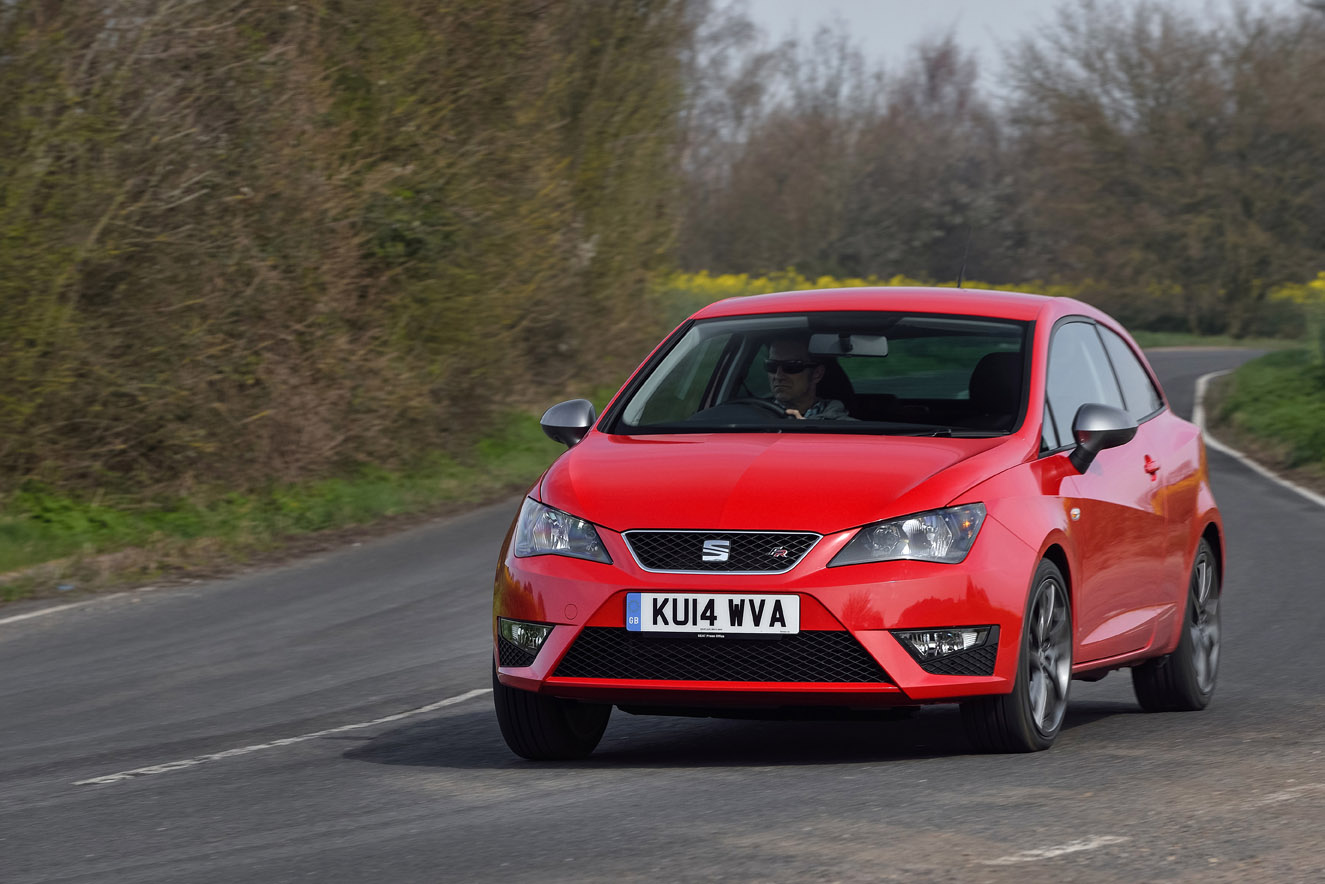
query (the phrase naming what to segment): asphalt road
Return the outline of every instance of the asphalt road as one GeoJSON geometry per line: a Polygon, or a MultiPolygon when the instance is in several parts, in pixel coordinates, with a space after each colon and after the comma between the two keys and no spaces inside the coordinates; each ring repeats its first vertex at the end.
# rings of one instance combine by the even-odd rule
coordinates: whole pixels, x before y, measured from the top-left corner
{"type": "MultiPolygon", "coordinates": [[[[1221,673],[1215,703],[1203,713],[1141,714],[1125,673],[1075,685],[1065,730],[1051,752],[991,757],[969,753],[953,707],[935,707],[903,722],[775,723],[614,716],[596,756],[576,764],[535,764],[516,759],[501,742],[492,711],[488,687],[490,583],[497,547],[515,508],[512,502],[269,572],[218,582],[107,597],[45,616],[0,625],[0,882],[359,882],[651,880],[1055,881],[1325,881],[1325,675],[1324,510],[1211,451],[1213,479],[1229,534],[1221,673]],[[375,724],[348,728],[455,698],[454,703],[375,724]]],[[[1178,412],[1190,414],[1194,378],[1247,357],[1237,351],[1165,351],[1152,356],[1178,412]]]]}

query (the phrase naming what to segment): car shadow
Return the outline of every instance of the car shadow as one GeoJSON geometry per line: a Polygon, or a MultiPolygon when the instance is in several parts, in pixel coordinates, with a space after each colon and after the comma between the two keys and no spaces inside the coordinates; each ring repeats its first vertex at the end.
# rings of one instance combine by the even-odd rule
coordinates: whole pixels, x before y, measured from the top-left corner
{"type": "MultiPolygon", "coordinates": [[[[956,706],[934,706],[903,720],[776,721],[636,716],[615,710],[602,742],[589,760],[550,763],[556,767],[626,768],[723,767],[859,764],[974,755],[956,706]]],[[[379,764],[460,769],[483,769],[550,766],[515,757],[504,744],[491,709],[483,709],[417,721],[372,737],[342,753],[345,759],[379,764]]],[[[1119,715],[1140,713],[1134,704],[1096,701],[1070,704],[1064,726],[1066,732],[1088,729],[1091,723],[1119,715]]]]}

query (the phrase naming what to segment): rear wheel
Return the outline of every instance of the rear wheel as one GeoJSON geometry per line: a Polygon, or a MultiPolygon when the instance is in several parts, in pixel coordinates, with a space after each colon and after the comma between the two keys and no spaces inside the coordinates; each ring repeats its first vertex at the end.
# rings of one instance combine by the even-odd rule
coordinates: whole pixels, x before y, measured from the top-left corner
{"type": "Polygon", "coordinates": [[[1049,748],[1059,733],[1066,712],[1072,665],[1072,624],[1066,584],[1058,567],[1048,560],[1041,562],[1035,573],[1023,627],[1016,679],[1012,693],[966,701],[961,708],[968,735],[978,750],[993,752],[1030,752],[1049,748]]]}
{"type": "Polygon", "coordinates": [[[518,755],[531,760],[562,760],[586,757],[593,752],[603,735],[612,709],[611,705],[593,704],[546,696],[505,686],[499,682],[494,664],[492,675],[495,708],[501,732],[509,748],[518,755]]]}
{"type": "Polygon", "coordinates": [[[1199,545],[1190,577],[1183,627],[1178,647],[1170,654],[1144,663],[1132,669],[1133,686],[1138,701],[1145,711],[1197,711],[1208,706],[1215,688],[1220,651],[1220,580],[1214,552],[1204,538],[1199,545]]]}

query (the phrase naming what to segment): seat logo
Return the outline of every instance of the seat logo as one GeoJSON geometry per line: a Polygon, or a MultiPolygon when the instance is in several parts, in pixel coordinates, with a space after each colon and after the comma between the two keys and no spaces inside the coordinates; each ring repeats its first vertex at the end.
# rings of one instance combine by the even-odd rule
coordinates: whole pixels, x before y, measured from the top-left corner
{"type": "Polygon", "coordinates": [[[729,561],[730,545],[730,540],[713,539],[703,540],[703,546],[702,561],[707,562],[721,563],[729,561]]]}

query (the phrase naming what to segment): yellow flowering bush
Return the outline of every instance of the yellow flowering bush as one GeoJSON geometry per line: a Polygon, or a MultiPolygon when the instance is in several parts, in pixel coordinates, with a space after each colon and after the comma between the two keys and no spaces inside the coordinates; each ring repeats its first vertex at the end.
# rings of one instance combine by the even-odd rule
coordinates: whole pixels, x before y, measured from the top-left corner
{"type": "Polygon", "coordinates": [[[1308,325],[1308,340],[1314,341],[1316,345],[1315,358],[1319,361],[1325,361],[1325,272],[1320,272],[1316,279],[1304,283],[1284,285],[1271,291],[1270,299],[1276,301],[1289,301],[1301,307],[1308,325]]]}
{"type": "MultiPolygon", "coordinates": [[[[673,326],[697,310],[711,303],[725,299],[785,291],[861,287],[930,286],[935,282],[899,275],[891,277],[809,277],[791,269],[766,275],[693,273],[676,272],[663,276],[652,289],[660,312],[673,326]]],[[[1131,293],[1120,293],[1094,280],[1088,279],[1073,283],[1051,283],[1033,280],[998,286],[977,280],[964,280],[963,288],[1021,292],[1056,297],[1069,297],[1101,307],[1135,328],[1148,328],[1147,321],[1154,319],[1154,305],[1180,303],[1184,289],[1175,284],[1152,283],[1131,293]]],[[[1271,291],[1270,300],[1282,302],[1285,309],[1294,304],[1306,319],[1309,339],[1316,342],[1319,360],[1325,362],[1325,271],[1312,281],[1285,285],[1271,291]]],[[[956,287],[956,281],[936,283],[941,287],[956,287]]]]}
{"type": "Polygon", "coordinates": [[[1285,285],[1274,289],[1271,293],[1271,298],[1277,300],[1285,300],[1302,305],[1320,304],[1325,303],[1325,272],[1320,272],[1316,279],[1305,283],[1285,285]]]}
{"type": "MultiPolygon", "coordinates": [[[[792,269],[759,277],[748,274],[711,274],[706,271],[694,273],[673,273],[662,282],[659,293],[668,305],[670,318],[677,321],[703,306],[723,299],[785,291],[873,286],[925,286],[933,283],[900,275],[885,279],[876,276],[839,278],[828,276],[809,278],[792,269]]],[[[992,285],[973,280],[963,282],[964,288],[1015,291],[1059,297],[1079,297],[1085,286],[1046,283],[1036,280],[1009,286],[992,285]]],[[[956,287],[954,281],[938,284],[943,287],[956,287]]]]}

